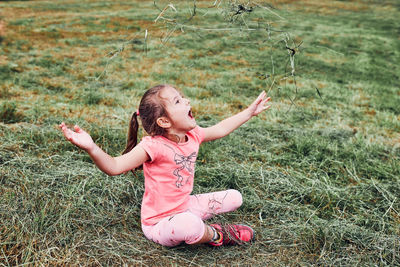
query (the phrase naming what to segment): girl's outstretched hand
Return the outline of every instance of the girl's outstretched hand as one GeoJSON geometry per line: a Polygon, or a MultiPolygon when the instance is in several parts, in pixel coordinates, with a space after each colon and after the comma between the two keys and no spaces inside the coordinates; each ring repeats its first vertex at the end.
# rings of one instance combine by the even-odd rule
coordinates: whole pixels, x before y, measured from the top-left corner
{"type": "Polygon", "coordinates": [[[65,138],[73,144],[87,151],[91,150],[95,145],[91,137],[87,132],[82,129],[77,125],[74,126],[74,131],[73,131],[66,126],[64,122],[62,122],[59,126],[61,129],[65,138]]]}
{"type": "Polygon", "coordinates": [[[251,114],[251,116],[256,116],[262,112],[262,111],[266,110],[271,107],[268,105],[267,104],[270,99],[271,99],[270,97],[266,97],[266,92],[264,91],[262,91],[258,97],[248,108],[251,114]]]}

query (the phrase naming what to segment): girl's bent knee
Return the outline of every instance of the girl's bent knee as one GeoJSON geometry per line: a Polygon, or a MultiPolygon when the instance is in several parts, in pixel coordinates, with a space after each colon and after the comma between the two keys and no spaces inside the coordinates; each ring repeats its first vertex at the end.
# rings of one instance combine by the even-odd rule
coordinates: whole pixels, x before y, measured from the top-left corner
{"type": "Polygon", "coordinates": [[[201,218],[189,212],[185,212],[174,216],[171,220],[171,235],[178,239],[183,241],[189,244],[195,243],[197,241],[203,236],[204,232],[204,223],[201,218]]]}
{"type": "Polygon", "coordinates": [[[230,198],[230,202],[233,206],[235,210],[236,209],[240,207],[242,205],[243,201],[242,194],[237,190],[233,189],[229,189],[228,191],[227,189],[230,198]]]}
{"type": "Polygon", "coordinates": [[[187,226],[197,226],[203,223],[203,221],[197,216],[190,212],[184,212],[171,217],[170,221],[171,221],[173,225],[180,226],[184,227],[182,228],[187,228],[187,226]]]}
{"type": "Polygon", "coordinates": [[[161,245],[171,247],[175,246],[184,242],[188,244],[193,244],[199,241],[202,237],[204,235],[205,227],[204,223],[201,218],[198,217],[190,212],[184,212],[163,219],[158,223],[152,226],[142,226],[143,231],[147,238],[161,245]]]}

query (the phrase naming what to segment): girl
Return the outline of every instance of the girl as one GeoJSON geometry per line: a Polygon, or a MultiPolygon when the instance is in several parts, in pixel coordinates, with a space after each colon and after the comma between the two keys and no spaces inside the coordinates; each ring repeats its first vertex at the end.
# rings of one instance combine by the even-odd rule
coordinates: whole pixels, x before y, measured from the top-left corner
{"type": "Polygon", "coordinates": [[[145,181],[145,189],[141,209],[141,216],[142,230],[147,238],[165,246],[175,246],[183,242],[190,244],[208,243],[213,246],[220,246],[224,244],[242,244],[254,240],[254,232],[251,227],[244,225],[221,225],[217,224],[207,225],[203,221],[215,215],[235,210],[242,205],[242,196],[236,189],[204,194],[192,195],[195,162],[200,144],[226,136],[254,116],[269,108],[266,103],[270,100],[263,91],[247,109],[208,128],[202,128],[197,125],[191,110],[190,101],[183,96],[173,87],[169,85],[158,85],[146,91],[141,100],[138,111],[134,112],[130,122],[126,149],[121,156],[111,157],[95,144],[89,134],[75,124],[74,131],[61,122],[60,127],[67,140],[86,151],[93,160],[99,169],[109,175],[117,175],[143,166],[145,181]],[[140,117],[143,127],[149,136],[144,137],[141,142],[137,145],[138,117],[140,117]]]}

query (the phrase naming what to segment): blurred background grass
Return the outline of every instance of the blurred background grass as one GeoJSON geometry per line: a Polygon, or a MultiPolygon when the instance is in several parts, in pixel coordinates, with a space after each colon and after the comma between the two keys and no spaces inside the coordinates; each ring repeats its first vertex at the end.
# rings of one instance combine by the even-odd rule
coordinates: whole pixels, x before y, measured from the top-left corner
{"type": "Polygon", "coordinates": [[[0,46],[0,264],[7,266],[28,264],[49,265],[254,265],[258,266],[339,265],[399,265],[400,175],[400,102],[399,63],[400,58],[399,21],[400,7],[397,1],[275,1],[265,2],[191,1],[115,1],[8,1],[1,3],[0,46]],[[243,222],[254,226],[258,234],[256,242],[250,246],[213,249],[204,246],[165,248],[146,240],[140,229],[140,204],[143,191],[143,175],[139,173],[109,177],[97,170],[88,156],[65,141],[56,126],[62,121],[79,125],[90,132],[97,143],[110,154],[117,155],[123,150],[129,118],[146,89],[161,82],[178,86],[190,98],[199,125],[208,126],[244,108],[265,88],[273,101],[270,111],[249,122],[224,139],[204,144],[199,153],[194,194],[235,187],[244,195],[244,204],[238,211],[213,219],[224,222],[243,222]],[[295,52],[295,77],[291,76],[290,58],[283,39],[295,52]],[[172,2],[177,11],[170,8],[155,22],[162,9],[172,2]],[[254,11],[235,15],[240,4],[254,11]]]}

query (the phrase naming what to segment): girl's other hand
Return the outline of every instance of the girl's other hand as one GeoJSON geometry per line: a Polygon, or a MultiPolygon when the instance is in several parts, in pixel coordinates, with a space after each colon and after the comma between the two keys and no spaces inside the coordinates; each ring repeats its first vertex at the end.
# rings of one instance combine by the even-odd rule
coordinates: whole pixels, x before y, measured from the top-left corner
{"type": "Polygon", "coordinates": [[[74,126],[74,131],[73,131],[66,126],[64,122],[62,122],[59,126],[61,129],[65,138],[73,144],[87,151],[88,151],[94,148],[95,144],[92,139],[91,136],[77,125],[74,126]]]}
{"type": "Polygon", "coordinates": [[[270,101],[271,98],[270,97],[266,97],[266,92],[264,91],[262,91],[258,97],[248,108],[251,114],[251,116],[256,116],[261,113],[261,112],[270,108],[272,106],[267,105],[268,101],[270,101]]]}

